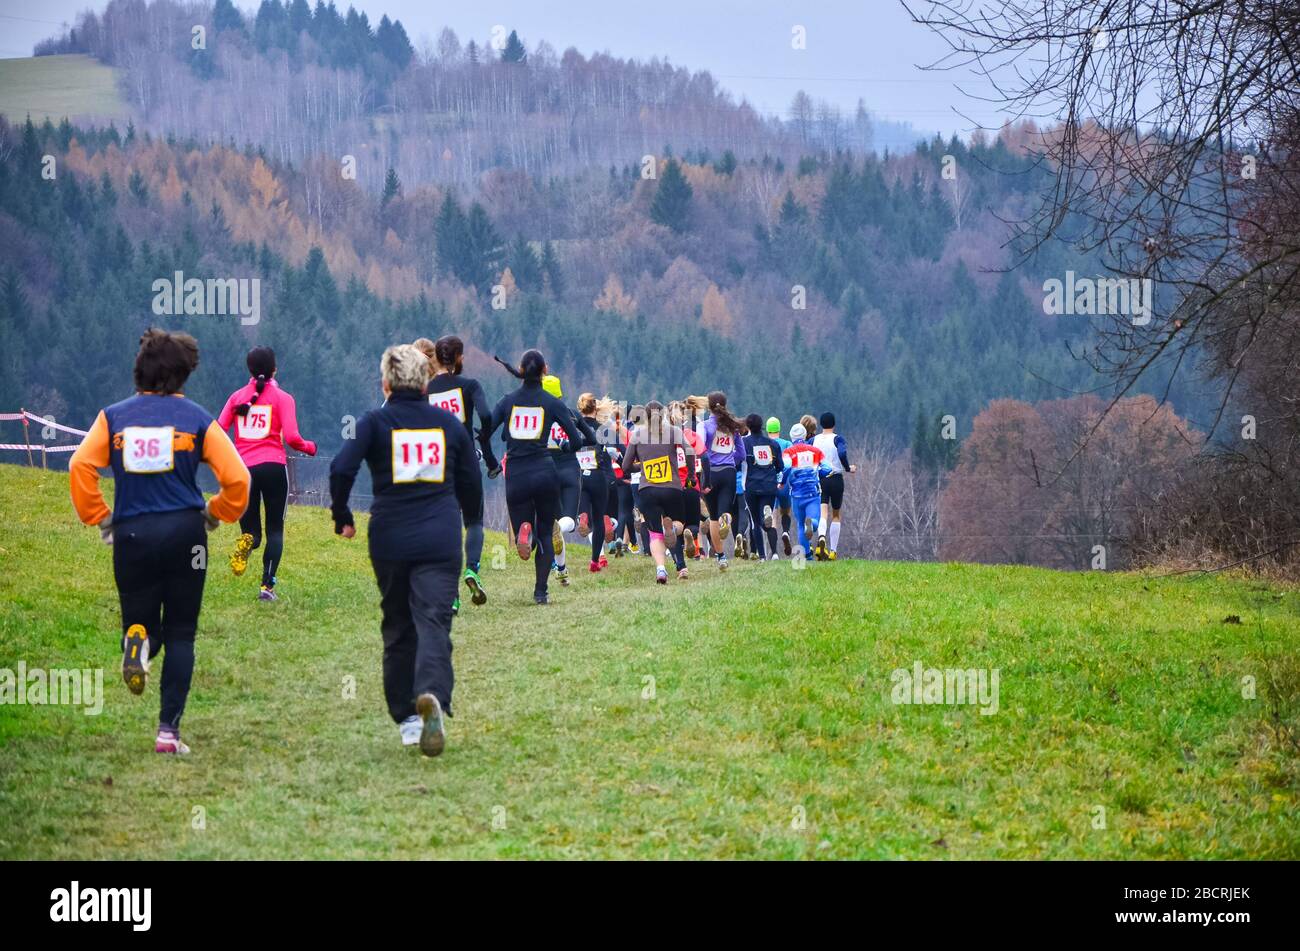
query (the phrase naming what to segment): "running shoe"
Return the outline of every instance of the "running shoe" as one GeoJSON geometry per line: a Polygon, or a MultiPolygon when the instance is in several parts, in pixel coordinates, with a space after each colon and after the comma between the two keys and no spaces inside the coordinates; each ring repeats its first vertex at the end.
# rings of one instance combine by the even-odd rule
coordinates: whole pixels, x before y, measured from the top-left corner
{"type": "Polygon", "coordinates": [[[422,753],[430,757],[438,756],[443,752],[445,745],[445,734],[442,708],[436,697],[428,693],[423,693],[417,699],[417,711],[423,723],[418,742],[422,753]]]}
{"type": "Polygon", "coordinates": [[[656,568],[656,583],[666,585],[668,580],[666,567],[661,566],[656,568]]]}
{"type": "Polygon", "coordinates": [[[729,568],[729,564],[727,559],[725,555],[721,555],[718,559],[718,566],[719,570],[725,571],[729,568]]]}
{"type": "Polygon", "coordinates": [[[814,551],[817,561],[825,561],[829,560],[829,550],[827,547],[825,536],[819,535],[814,551]]]}
{"type": "Polygon", "coordinates": [[[554,553],[559,553],[563,551],[564,547],[563,534],[560,527],[558,518],[553,523],[552,535],[553,549],[554,553]]]}
{"type": "Polygon", "coordinates": [[[548,596],[544,593],[542,594],[534,594],[534,600],[536,605],[547,605],[548,601],[548,596]]]}
{"type": "Polygon", "coordinates": [[[771,561],[775,561],[779,560],[778,554],[774,551],[769,555],[768,560],[771,561]]]}
{"type": "Polygon", "coordinates": [[[719,536],[720,540],[724,540],[730,535],[731,519],[730,513],[723,513],[719,520],[719,536]]]}
{"type": "Polygon", "coordinates": [[[567,570],[567,566],[563,567],[554,564],[554,570],[556,571],[558,580],[562,586],[567,586],[570,584],[569,575],[567,570]]]}
{"type": "Polygon", "coordinates": [[[278,601],[278,597],[275,593],[273,588],[268,586],[263,585],[260,589],[258,597],[259,601],[271,602],[278,601]]]}
{"type": "Polygon", "coordinates": [[[684,567],[678,570],[677,575],[678,580],[687,580],[688,576],[688,571],[686,567],[684,567]]]}
{"type": "Polygon", "coordinates": [[[614,532],[614,526],[612,518],[607,515],[604,518],[604,525],[605,535],[607,538],[612,536],[614,532]]]}
{"type": "Polygon", "coordinates": [[[591,561],[589,564],[589,573],[598,573],[601,569],[601,565],[599,561],[591,561]]]}
{"type": "Polygon", "coordinates": [[[829,552],[828,561],[835,561],[837,557],[836,553],[833,549],[829,552]]]}
{"type": "Polygon", "coordinates": [[[736,539],[734,547],[735,556],[740,560],[745,560],[747,557],[748,542],[744,535],[739,535],[736,539]]]}
{"type": "Polygon", "coordinates": [[[635,555],[640,553],[640,549],[636,543],[632,543],[627,546],[628,553],[635,555]]]}
{"type": "Polygon", "coordinates": [[[599,559],[598,563],[600,568],[603,569],[608,566],[608,560],[603,554],[599,559]]]}
{"type": "Polygon", "coordinates": [[[684,547],[684,555],[688,558],[697,558],[699,553],[694,534],[690,528],[686,528],[683,533],[684,547]]]}
{"type": "Polygon", "coordinates": [[[577,531],[580,536],[586,538],[590,533],[590,526],[588,514],[584,512],[579,515],[577,527],[577,531]]]}
{"type": "Polygon", "coordinates": [[[398,726],[401,741],[403,746],[413,746],[419,744],[422,727],[422,719],[417,715],[412,715],[401,722],[398,726]]]}
{"type": "Polygon", "coordinates": [[[155,752],[160,753],[182,755],[188,754],[192,751],[180,738],[179,731],[160,727],[156,736],[155,747],[155,752]]]}
{"type": "Polygon", "coordinates": [[[478,606],[485,604],[487,600],[487,596],[480,577],[478,573],[474,569],[466,568],[464,575],[464,581],[466,585],[472,592],[472,603],[478,606]]]}
{"type": "Polygon", "coordinates": [[[677,542],[675,526],[669,518],[665,517],[662,525],[663,531],[663,540],[666,548],[670,551],[675,548],[677,542]]]}
{"type": "Polygon", "coordinates": [[[516,549],[521,560],[527,561],[531,553],[531,545],[532,527],[529,523],[525,522],[520,527],[516,540],[516,549]]]}
{"type": "Polygon", "coordinates": [[[237,539],[234,550],[228,562],[235,576],[243,576],[248,566],[249,555],[253,549],[254,538],[250,533],[243,533],[237,539]]]}
{"type": "Polygon", "coordinates": [[[129,627],[124,638],[124,648],[122,671],[124,681],[132,693],[138,695],[142,694],[145,688],[149,667],[149,643],[146,628],[138,623],[129,627]]]}
{"type": "Polygon", "coordinates": [[[458,616],[461,602],[459,597],[456,597],[453,602],[452,607],[453,618],[454,617],[458,616]]]}
{"type": "Polygon", "coordinates": [[[809,517],[804,518],[804,533],[805,537],[811,537],[813,533],[815,524],[814,521],[809,517]]]}
{"type": "Polygon", "coordinates": [[[773,528],[773,513],[771,505],[765,505],[762,514],[762,520],[764,528],[773,528]]]}
{"type": "Polygon", "coordinates": [[[790,536],[788,532],[783,532],[782,537],[782,542],[784,553],[787,557],[791,556],[793,552],[790,536]]]}

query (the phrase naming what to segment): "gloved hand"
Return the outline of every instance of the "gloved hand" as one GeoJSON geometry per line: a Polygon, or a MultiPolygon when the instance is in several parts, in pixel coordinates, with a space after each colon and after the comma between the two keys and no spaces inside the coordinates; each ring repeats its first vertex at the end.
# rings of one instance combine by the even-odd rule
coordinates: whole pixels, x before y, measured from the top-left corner
{"type": "Polygon", "coordinates": [[[113,529],[111,515],[104,518],[97,526],[101,535],[101,539],[105,545],[111,546],[114,540],[113,535],[113,529]]]}
{"type": "Polygon", "coordinates": [[[219,527],[221,523],[219,519],[212,514],[209,507],[205,505],[204,512],[204,516],[206,529],[210,532],[219,527]]]}
{"type": "Polygon", "coordinates": [[[488,470],[487,475],[489,479],[495,479],[500,475],[502,471],[502,467],[499,465],[492,469],[488,470]]]}

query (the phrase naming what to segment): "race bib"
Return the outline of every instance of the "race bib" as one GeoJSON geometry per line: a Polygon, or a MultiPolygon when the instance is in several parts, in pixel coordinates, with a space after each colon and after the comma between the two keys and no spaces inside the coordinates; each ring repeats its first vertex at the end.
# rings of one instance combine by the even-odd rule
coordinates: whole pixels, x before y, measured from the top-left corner
{"type": "Polygon", "coordinates": [[[809,451],[801,451],[796,454],[796,467],[803,468],[810,468],[815,465],[813,452],[809,451]]]}
{"type": "Polygon", "coordinates": [[[715,433],[710,446],[712,452],[719,454],[729,454],[734,451],[735,445],[733,436],[718,430],[715,433]]]}
{"type": "Polygon", "coordinates": [[[642,472],[633,472],[630,477],[630,485],[639,485],[641,481],[642,472]]]}
{"type": "Polygon", "coordinates": [[[668,483],[672,478],[673,467],[671,466],[669,457],[665,455],[643,462],[643,472],[646,482],[657,485],[668,483]]]}
{"type": "Polygon", "coordinates": [[[457,387],[443,392],[429,394],[428,399],[429,403],[442,409],[454,416],[463,424],[466,420],[462,388],[457,387]]]}
{"type": "Polygon", "coordinates": [[[544,413],[542,407],[512,407],[508,431],[511,438],[519,440],[535,440],[540,437],[542,430],[544,413]]]}
{"type": "Polygon", "coordinates": [[[770,466],[774,460],[770,446],[755,446],[753,450],[753,454],[756,466],[770,466]]]}
{"type": "Polygon", "coordinates": [[[146,427],[128,426],[123,429],[122,462],[126,472],[137,474],[154,474],[172,471],[174,467],[173,444],[174,426],[146,427]]]}
{"type": "Polygon", "coordinates": [[[596,450],[591,448],[586,448],[578,451],[576,455],[580,468],[585,472],[597,469],[596,450]]]}
{"type": "Polygon", "coordinates": [[[567,436],[564,429],[559,423],[553,422],[549,433],[547,445],[549,449],[558,449],[567,436]]]}
{"type": "Polygon", "coordinates": [[[680,470],[686,468],[686,455],[684,449],[679,446],[676,448],[677,462],[677,466],[680,470]]]}
{"type": "Polygon", "coordinates": [[[270,435],[272,409],[271,405],[259,405],[255,404],[250,406],[246,415],[235,417],[236,429],[237,436],[245,440],[258,440],[266,438],[270,435]]]}
{"type": "Polygon", "coordinates": [[[445,478],[445,433],[442,428],[430,429],[396,429],[392,431],[392,468],[394,484],[425,482],[442,483],[445,478]]]}

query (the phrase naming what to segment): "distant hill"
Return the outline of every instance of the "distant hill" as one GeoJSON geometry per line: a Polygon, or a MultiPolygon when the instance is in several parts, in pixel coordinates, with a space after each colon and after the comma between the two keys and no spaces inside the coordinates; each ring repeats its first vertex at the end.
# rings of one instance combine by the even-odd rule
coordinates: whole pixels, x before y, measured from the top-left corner
{"type": "Polygon", "coordinates": [[[8,59],[0,59],[0,113],[19,124],[28,114],[38,123],[47,118],[56,123],[63,118],[76,119],[123,120],[130,115],[130,107],[118,90],[116,70],[99,62],[89,55],[69,54],[63,55],[8,59]]]}

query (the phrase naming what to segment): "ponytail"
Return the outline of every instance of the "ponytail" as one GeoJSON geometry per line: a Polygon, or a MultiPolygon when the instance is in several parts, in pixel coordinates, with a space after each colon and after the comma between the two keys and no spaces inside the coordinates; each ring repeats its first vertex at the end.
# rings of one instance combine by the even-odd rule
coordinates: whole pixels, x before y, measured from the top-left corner
{"type": "Polygon", "coordinates": [[[235,409],[235,414],[241,417],[246,416],[252,404],[258,402],[267,384],[276,371],[276,358],[273,350],[268,347],[255,347],[247,353],[246,364],[250,373],[255,379],[255,395],[251,401],[239,404],[235,409]]]}
{"type": "Polygon", "coordinates": [[[512,366],[498,356],[494,355],[494,359],[516,378],[524,381],[533,380],[540,381],[547,365],[544,357],[537,349],[530,349],[523,354],[518,368],[512,366]]]}
{"type": "Polygon", "coordinates": [[[737,437],[746,435],[748,431],[744,423],[733,415],[727,408],[727,401],[726,394],[721,391],[712,391],[707,397],[709,411],[716,420],[718,428],[725,432],[737,437]]]}

